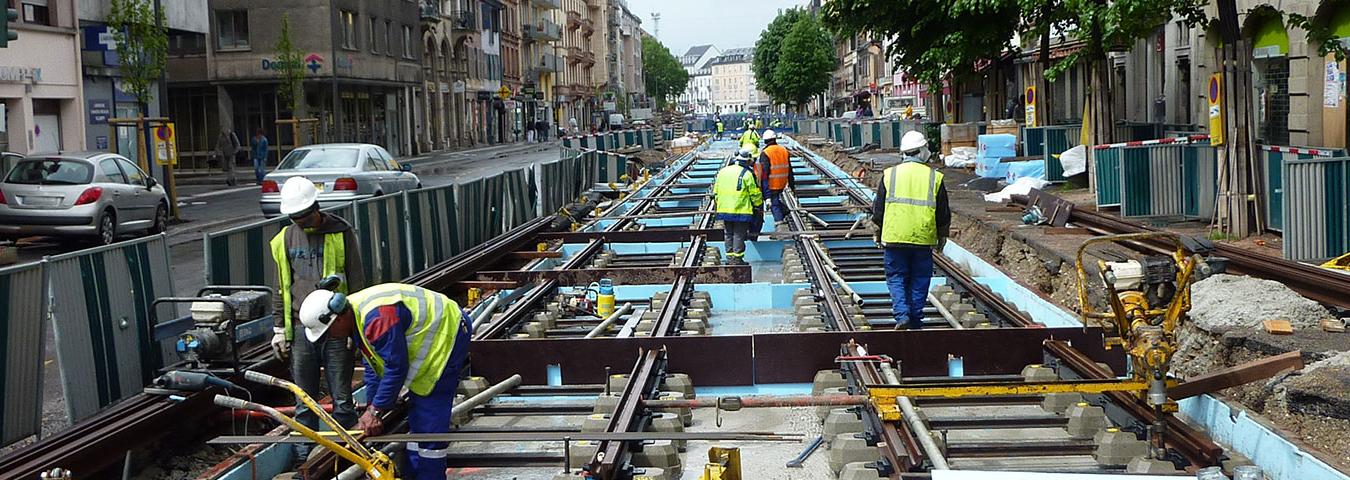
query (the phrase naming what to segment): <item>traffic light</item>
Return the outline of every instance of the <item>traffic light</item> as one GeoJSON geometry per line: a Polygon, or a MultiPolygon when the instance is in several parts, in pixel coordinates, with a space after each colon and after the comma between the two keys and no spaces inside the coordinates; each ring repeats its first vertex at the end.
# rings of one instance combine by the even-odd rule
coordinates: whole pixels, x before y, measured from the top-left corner
{"type": "Polygon", "coordinates": [[[0,48],[7,48],[9,41],[17,40],[18,36],[18,32],[12,31],[9,23],[18,21],[18,13],[16,9],[12,8],[7,8],[5,21],[0,24],[0,48]]]}

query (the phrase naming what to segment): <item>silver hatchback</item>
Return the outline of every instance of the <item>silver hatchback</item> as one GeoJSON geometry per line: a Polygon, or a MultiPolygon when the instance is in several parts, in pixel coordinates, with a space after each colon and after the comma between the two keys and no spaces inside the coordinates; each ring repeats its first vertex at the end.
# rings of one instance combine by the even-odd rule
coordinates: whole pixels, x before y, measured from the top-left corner
{"type": "Polygon", "coordinates": [[[265,176],[261,188],[260,205],[263,215],[271,217],[280,215],[280,186],[293,176],[299,176],[313,182],[319,190],[318,200],[322,208],[386,194],[392,194],[421,187],[420,179],[410,171],[410,165],[400,165],[380,146],[368,144],[317,144],[298,148],[287,155],[273,172],[265,176]]]}
{"type": "Polygon", "coordinates": [[[165,191],[154,178],[147,175],[134,163],[119,155],[103,152],[38,155],[19,160],[0,183],[0,237],[15,238],[30,236],[80,236],[91,237],[104,244],[114,243],[120,235],[138,231],[163,232],[168,220],[168,199],[165,191]]]}

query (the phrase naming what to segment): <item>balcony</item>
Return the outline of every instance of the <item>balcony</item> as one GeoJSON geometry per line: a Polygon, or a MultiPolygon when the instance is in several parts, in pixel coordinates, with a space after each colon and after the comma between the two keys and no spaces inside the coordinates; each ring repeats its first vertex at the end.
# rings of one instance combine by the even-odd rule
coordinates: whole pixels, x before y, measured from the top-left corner
{"type": "Polygon", "coordinates": [[[539,19],[532,23],[522,24],[522,29],[523,37],[528,41],[537,41],[544,42],[561,40],[562,36],[561,27],[552,21],[545,19],[539,19]]]}
{"type": "Polygon", "coordinates": [[[603,6],[601,0],[584,0],[584,2],[588,7],[593,8],[602,8],[603,6]]]}
{"type": "Polygon", "coordinates": [[[560,9],[561,5],[560,0],[532,0],[532,3],[537,6],[546,10],[551,9],[560,9]]]}
{"type": "Polygon", "coordinates": [[[590,51],[582,52],[581,60],[584,65],[588,66],[593,66],[595,63],[595,54],[590,51]]]}
{"type": "Polygon", "coordinates": [[[460,31],[475,31],[479,30],[477,23],[477,16],[475,11],[454,11],[448,16],[453,30],[460,31]]]}
{"type": "Polygon", "coordinates": [[[557,55],[549,53],[545,53],[536,56],[536,60],[532,66],[535,69],[539,72],[546,73],[555,73],[561,70],[560,58],[557,55]]]}
{"type": "Polygon", "coordinates": [[[581,20],[580,27],[584,36],[590,36],[594,31],[594,23],[590,18],[585,18],[581,20]]]}
{"type": "Polygon", "coordinates": [[[439,21],[441,17],[440,12],[439,2],[435,0],[422,0],[420,3],[420,17],[421,21],[434,23],[439,21]]]}
{"type": "Polygon", "coordinates": [[[582,58],[582,52],[580,48],[576,46],[567,46],[567,59],[569,64],[576,64],[581,62],[582,58]]]}
{"type": "Polygon", "coordinates": [[[566,28],[569,30],[575,30],[579,28],[581,23],[581,17],[579,12],[573,11],[568,11],[566,21],[566,28]]]}

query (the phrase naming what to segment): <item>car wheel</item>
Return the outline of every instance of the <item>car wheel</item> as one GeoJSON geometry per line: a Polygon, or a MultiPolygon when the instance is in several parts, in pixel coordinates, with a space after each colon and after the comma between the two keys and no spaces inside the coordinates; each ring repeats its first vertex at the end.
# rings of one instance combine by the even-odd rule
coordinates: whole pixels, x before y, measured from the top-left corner
{"type": "Polygon", "coordinates": [[[152,234],[159,234],[165,232],[167,228],[168,216],[168,209],[166,204],[160,203],[157,208],[153,224],[149,231],[152,234]]]}
{"type": "Polygon", "coordinates": [[[108,210],[100,218],[97,231],[97,241],[102,245],[108,245],[116,242],[116,220],[114,211],[108,210]]]}

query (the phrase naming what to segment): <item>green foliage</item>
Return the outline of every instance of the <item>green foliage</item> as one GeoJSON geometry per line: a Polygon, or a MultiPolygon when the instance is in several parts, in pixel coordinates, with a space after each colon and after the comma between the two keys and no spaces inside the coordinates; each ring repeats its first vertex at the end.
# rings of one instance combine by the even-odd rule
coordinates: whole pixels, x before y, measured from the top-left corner
{"type": "Polygon", "coordinates": [[[769,94],[776,102],[785,103],[788,99],[782,95],[783,89],[778,83],[777,74],[780,56],[784,41],[799,19],[811,17],[800,8],[791,8],[780,13],[767,27],[761,34],[754,47],[754,53],[751,67],[759,90],[769,94]]]}
{"type": "Polygon", "coordinates": [[[781,43],[781,54],[773,73],[772,92],[763,88],[764,83],[760,83],[760,89],[771,95],[779,103],[790,103],[799,107],[807,103],[813,96],[827,90],[836,65],[832,40],[816,18],[811,16],[803,16],[793,26],[781,43]]]}
{"type": "Polygon", "coordinates": [[[303,53],[294,46],[291,37],[289,14],[283,13],[281,20],[281,31],[275,49],[277,56],[277,69],[282,77],[278,92],[279,97],[292,113],[293,117],[297,115],[296,111],[302,97],[302,86],[305,75],[305,66],[303,62],[303,53]]]}
{"type": "Polygon", "coordinates": [[[1095,0],[1017,0],[1023,12],[1033,13],[1028,17],[1037,22],[1023,29],[1025,33],[1038,36],[1051,26],[1073,39],[1084,42],[1086,48],[1057,61],[1046,73],[1047,79],[1053,79],[1077,63],[1104,60],[1108,50],[1131,48],[1137,39],[1147,37],[1175,16],[1191,26],[1206,23],[1204,11],[1207,0],[1114,0],[1110,2],[1095,0]]]}
{"type": "Polygon", "coordinates": [[[1297,28],[1306,31],[1309,43],[1318,46],[1318,54],[1322,56],[1333,55],[1337,61],[1344,61],[1350,57],[1350,46],[1340,41],[1335,35],[1332,27],[1326,21],[1317,21],[1306,16],[1294,13],[1286,13],[1286,22],[1289,28],[1297,28]]]}
{"type": "Polygon", "coordinates": [[[659,108],[664,108],[669,98],[678,96],[684,92],[688,83],[688,73],[681,64],[667,48],[654,38],[644,37],[642,41],[642,50],[643,70],[646,92],[649,97],[655,99],[659,108]]]}
{"type": "Polygon", "coordinates": [[[135,97],[140,104],[148,104],[154,91],[154,85],[161,77],[166,66],[168,44],[167,27],[156,26],[166,24],[161,10],[157,20],[152,0],[112,0],[106,23],[113,30],[116,43],[116,52],[120,60],[121,86],[122,90],[135,97]]]}

